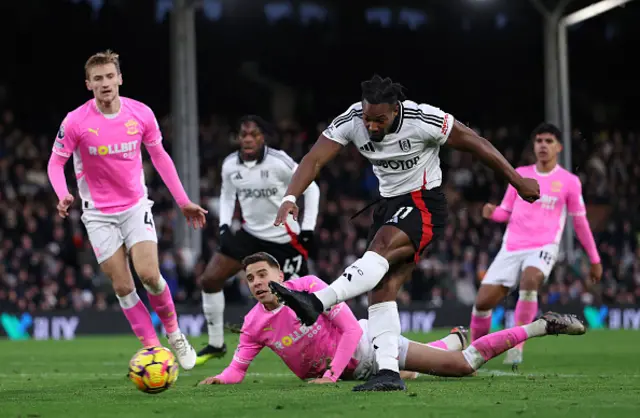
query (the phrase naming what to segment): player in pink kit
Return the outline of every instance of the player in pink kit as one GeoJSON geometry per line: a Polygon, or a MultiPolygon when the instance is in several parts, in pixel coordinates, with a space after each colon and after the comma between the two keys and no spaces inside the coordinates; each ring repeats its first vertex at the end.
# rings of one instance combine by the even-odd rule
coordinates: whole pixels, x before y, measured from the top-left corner
{"type": "Polygon", "coordinates": [[[66,218],[74,197],[68,191],[64,171],[65,162],[72,156],[83,213],[82,219],[102,271],[111,279],[117,298],[135,334],[144,346],[161,346],[148,311],[136,292],[127,257],[131,257],[135,269],[148,292],[150,303],[164,325],[169,340],[183,369],[191,369],[195,364],[196,352],[179,329],[174,303],[169,289],[159,270],[156,232],[151,209],[153,202],[148,199],[142,167],[142,143],[147,148],[152,162],[191,225],[197,228],[204,225],[207,211],[190,201],[183,188],[172,160],[162,146],[162,135],[152,110],[141,102],[119,96],[119,87],[122,83],[118,55],[110,51],[90,56],[85,66],[87,90],[93,91],[94,98],[68,114],[59,129],[48,166],[49,179],[59,199],[57,207],[59,215],[66,218]]]}
{"type": "MultiPolygon", "coordinates": [[[[532,132],[536,165],[520,167],[516,171],[522,176],[536,179],[540,186],[541,198],[532,204],[519,199],[514,188],[509,185],[500,207],[487,203],[483,209],[483,216],[496,222],[508,222],[501,249],[485,275],[477,295],[471,318],[471,330],[472,340],[482,337],[490,331],[492,309],[520,282],[519,298],[515,310],[515,321],[517,325],[529,324],[538,313],[537,291],[549,275],[556,260],[567,214],[572,216],[576,234],[591,261],[590,278],[594,281],[600,280],[602,273],[600,258],[586,216],[586,210],[582,196],[582,186],[578,177],[558,165],[557,158],[563,147],[560,142],[561,134],[558,128],[551,124],[543,123],[532,132]]],[[[523,343],[508,351],[504,364],[516,365],[522,362],[523,343]]]]}
{"type": "MultiPolygon", "coordinates": [[[[279,303],[278,299],[269,289],[268,284],[273,281],[282,283],[285,278],[276,259],[269,254],[261,252],[245,258],[243,263],[251,293],[259,302],[245,317],[238,348],[230,365],[220,374],[203,380],[200,384],[236,384],[242,381],[251,362],[265,346],[278,354],[292,372],[301,379],[312,379],[310,383],[334,383],[340,378],[344,380],[366,380],[377,371],[375,351],[367,320],[357,320],[347,305],[343,302],[321,315],[315,323],[308,327],[301,324],[293,310],[279,303]]],[[[401,336],[399,340],[399,364],[403,378],[414,378],[420,373],[444,376],[464,376],[472,373],[487,361],[526,339],[551,334],[581,335],[586,331],[584,325],[573,316],[547,313],[540,320],[523,327],[517,327],[484,337],[467,347],[466,332],[455,329],[445,338],[425,345],[411,341],[401,336]]],[[[283,283],[288,288],[300,291],[315,292],[328,286],[316,276],[305,276],[283,283]]]]}

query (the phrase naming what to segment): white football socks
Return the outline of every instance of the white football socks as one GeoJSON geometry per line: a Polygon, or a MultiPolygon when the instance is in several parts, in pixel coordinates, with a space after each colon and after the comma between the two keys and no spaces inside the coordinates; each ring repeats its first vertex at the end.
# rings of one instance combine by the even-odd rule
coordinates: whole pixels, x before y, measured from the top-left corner
{"type": "Polygon", "coordinates": [[[375,356],[379,370],[385,369],[399,372],[399,363],[398,359],[399,353],[399,340],[401,333],[401,325],[398,310],[397,303],[393,301],[391,302],[384,302],[369,306],[368,310],[369,316],[368,326],[369,328],[369,335],[375,350],[375,356]]]}
{"type": "Polygon", "coordinates": [[[538,319],[528,324],[521,326],[526,332],[528,337],[532,338],[547,335],[546,326],[546,322],[542,319],[538,319]]]}
{"type": "Polygon", "coordinates": [[[224,343],[224,317],[225,299],[223,291],[221,291],[214,293],[208,293],[202,292],[202,303],[204,315],[207,321],[208,335],[208,344],[214,347],[221,347],[224,343]]]}
{"type": "Polygon", "coordinates": [[[339,303],[353,298],[371,290],[375,287],[389,270],[389,263],[385,258],[372,251],[367,251],[362,257],[346,268],[344,273],[326,288],[314,293],[322,303],[326,310],[339,303]]]}

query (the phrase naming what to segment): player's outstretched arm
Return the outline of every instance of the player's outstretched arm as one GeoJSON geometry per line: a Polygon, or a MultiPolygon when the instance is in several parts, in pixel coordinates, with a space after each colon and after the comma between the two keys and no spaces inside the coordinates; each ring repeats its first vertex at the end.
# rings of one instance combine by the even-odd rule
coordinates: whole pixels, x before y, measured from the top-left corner
{"type": "Polygon", "coordinates": [[[74,124],[69,115],[67,115],[61,124],[52,149],[52,153],[48,163],[47,171],[49,179],[56,194],[59,200],[57,207],[58,213],[62,218],[68,217],[68,210],[75,198],[69,193],[64,172],[64,166],[77,147],[79,137],[75,134],[74,124]]]}
{"type": "Polygon", "coordinates": [[[189,224],[196,228],[202,228],[205,224],[207,211],[198,205],[190,201],[179,178],[176,167],[171,158],[162,145],[162,143],[157,143],[153,145],[147,144],[146,148],[151,158],[152,163],[184,214],[189,224]]]}
{"type": "Polygon", "coordinates": [[[49,180],[59,200],[57,207],[58,214],[63,218],[68,217],[68,209],[74,201],[74,197],[69,193],[64,172],[64,166],[69,157],[64,157],[56,153],[52,153],[48,163],[47,171],[49,180]]]}
{"type": "Polygon", "coordinates": [[[488,203],[484,205],[482,212],[484,218],[500,223],[508,222],[509,221],[517,193],[515,189],[512,185],[509,185],[500,206],[496,206],[488,203]]]}
{"type": "Polygon", "coordinates": [[[223,163],[221,174],[220,208],[218,216],[219,218],[219,226],[221,229],[228,229],[232,222],[236,204],[237,189],[233,184],[230,179],[231,174],[230,165],[223,163]]]}
{"type": "Polygon", "coordinates": [[[589,276],[592,283],[600,281],[603,272],[600,257],[597,248],[586,214],[586,208],[582,194],[582,186],[579,178],[574,176],[574,182],[569,184],[567,200],[567,210],[573,219],[573,223],[576,235],[588,256],[591,263],[591,267],[589,276]]]}
{"type": "Polygon", "coordinates": [[[303,158],[298,167],[293,175],[286,192],[285,197],[279,209],[274,225],[279,227],[285,220],[289,213],[293,214],[295,220],[297,220],[298,214],[298,208],[295,201],[309,186],[317,176],[323,166],[337,155],[343,146],[339,143],[328,138],[321,134],[318,139],[307,155],[303,158]]]}
{"type": "MultiPolygon", "coordinates": [[[[334,354],[330,364],[330,368],[325,372],[322,378],[313,380],[308,383],[333,383],[337,381],[343,373],[349,362],[354,355],[363,332],[355,316],[347,304],[343,302],[335,306],[328,312],[324,313],[337,328],[342,332],[334,354]]],[[[308,290],[315,292],[329,286],[323,281],[316,277],[308,276],[311,277],[308,290]]]]}
{"type": "Polygon", "coordinates": [[[453,148],[458,150],[472,153],[495,171],[505,177],[523,199],[529,202],[535,202],[540,196],[539,186],[536,180],[521,177],[514,168],[494,146],[486,139],[478,135],[471,129],[456,121],[446,143],[453,148]]]}
{"type": "Polygon", "coordinates": [[[230,364],[223,372],[215,376],[204,379],[198,384],[237,384],[242,382],[251,363],[263,348],[263,345],[257,342],[247,333],[241,333],[238,347],[230,364]]]}

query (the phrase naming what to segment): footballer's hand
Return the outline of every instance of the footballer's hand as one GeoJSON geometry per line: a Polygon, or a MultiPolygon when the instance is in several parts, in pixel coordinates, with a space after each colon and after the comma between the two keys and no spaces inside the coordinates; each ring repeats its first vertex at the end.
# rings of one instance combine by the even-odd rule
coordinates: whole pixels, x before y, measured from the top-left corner
{"type": "Polygon", "coordinates": [[[312,384],[335,384],[336,382],[327,377],[321,377],[323,378],[319,378],[311,380],[307,383],[312,384]]]}
{"type": "Polygon", "coordinates": [[[530,203],[534,202],[540,198],[540,189],[538,181],[534,179],[530,178],[523,178],[515,188],[522,199],[530,203]]]}
{"type": "Polygon", "coordinates": [[[603,272],[602,264],[598,263],[596,264],[592,264],[590,269],[589,276],[590,279],[592,284],[598,283],[601,279],[603,272]]]}
{"type": "Polygon", "coordinates": [[[187,223],[195,229],[203,228],[206,223],[206,214],[209,212],[200,206],[192,202],[190,202],[180,208],[187,220],[187,223]]]}
{"type": "Polygon", "coordinates": [[[210,385],[223,384],[223,382],[219,379],[215,377],[208,377],[199,383],[199,385],[210,385]]]}
{"type": "Polygon", "coordinates": [[[483,206],[482,213],[483,218],[487,219],[491,219],[492,216],[497,206],[489,203],[487,203],[483,206]]]}
{"type": "Polygon", "coordinates": [[[289,214],[293,214],[293,218],[296,222],[298,220],[298,216],[299,208],[296,203],[288,201],[283,202],[278,210],[276,218],[273,226],[278,226],[286,222],[286,219],[289,214]]]}
{"type": "Polygon", "coordinates": [[[56,208],[60,217],[65,218],[69,215],[68,212],[69,207],[71,206],[74,201],[74,199],[73,195],[69,194],[67,194],[58,204],[56,208]]]}

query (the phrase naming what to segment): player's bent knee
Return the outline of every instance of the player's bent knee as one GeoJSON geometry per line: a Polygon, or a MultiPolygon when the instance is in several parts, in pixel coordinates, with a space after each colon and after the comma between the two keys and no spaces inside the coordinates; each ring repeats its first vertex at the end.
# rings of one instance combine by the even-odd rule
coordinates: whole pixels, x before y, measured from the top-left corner
{"type": "Polygon", "coordinates": [[[481,306],[475,305],[474,305],[472,309],[472,314],[477,317],[487,317],[492,315],[492,308],[486,308],[486,306],[480,305],[481,306]]]}
{"type": "Polygon", "coordinates": [[[468,376],[472,374],[476,371],[465,361],[464,360],[464,364],[459,364],[456,369],[458,378],[459,377],[463,377],[468,376]]]}
{"type": "Polygon", "coordinates": [[[224,289],[224,285],[226,280],[217,278],[213,275],[207,274],[203,274],[197,279],[201,284],[202,290],[206,293],[216,293],[224,289]]]}
{"type": "Polygon", "coordinates": [[[140,266],[136,268],[136,272],[138,276],[143,283],[148,286],[155,287],[158,283],[160,279],[160,272],[158,267],[151,265],[140,266]]]}
{"type": "Polygon", "coordinates": [[[483,313],[488,314],[484,316],[488,316],[492,311],[494,307],[492,302],[487,300],[477,300],[474,306],[474,312],[483,313]]]}
{"type": "Polygon", "coordinates": [[[395,227],[387,226],[383,226],[377,233],[368,248],[369,251],[375,252],[388,260],[390,264],[395,264],[400,261],[409,259],[415,255],[415,249],[408,235],[402,230],[395,227]]]}
{"type": "Polygon", "coordinates": [[[537,268],[533,267],[528,267],[524,270],[520,285],[521,290],[533,291],[538,290],[544,281],[544,273],[537,268]]]}
{"type": "Polygon", "coordinates": [[[127,280],[114,280],[112,284],[115,294],[120,297],[123,297],[128,295],[135,291],[135,286],[132,279],[127,280]]]}
{"type": "Polygon", "coordinates": [[[496,307],[500,302],[508,293],[508,288],[502,286],[492,285],[482,285],[479,290],[477,296],[476,295],[475,308],[479,311],[490,311],[496,307]]]}
{"type": "Polygon", "coordinates": [[[447,370],[448,374],[453,377],[463,377],[473,373],[475,371],[469,364],[465,359],[461,352],[456,352],[455,355],[450,356],[444,361],[442,366],[447,370]]]}

